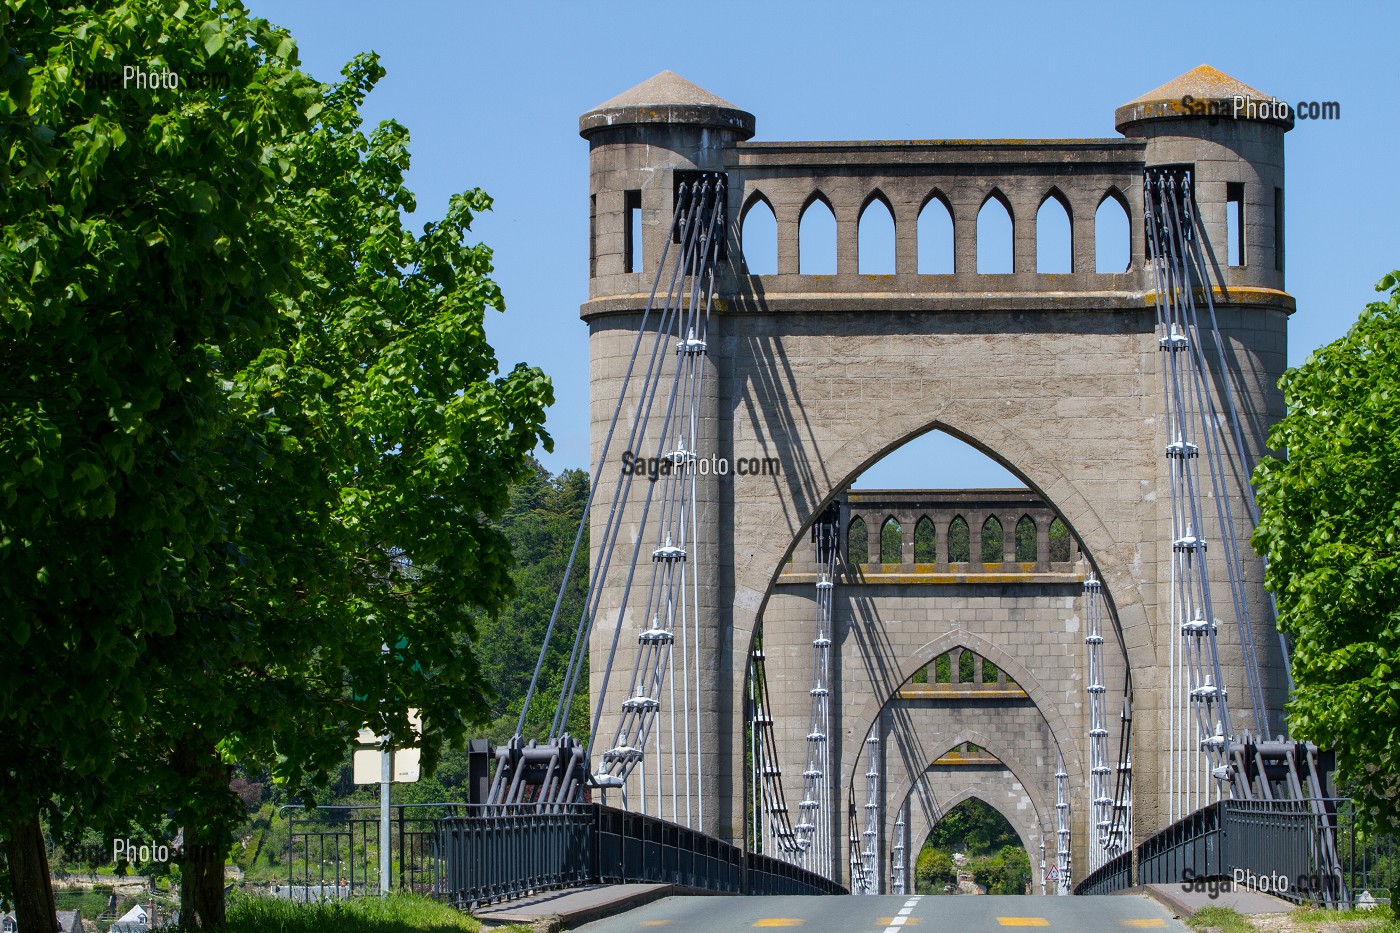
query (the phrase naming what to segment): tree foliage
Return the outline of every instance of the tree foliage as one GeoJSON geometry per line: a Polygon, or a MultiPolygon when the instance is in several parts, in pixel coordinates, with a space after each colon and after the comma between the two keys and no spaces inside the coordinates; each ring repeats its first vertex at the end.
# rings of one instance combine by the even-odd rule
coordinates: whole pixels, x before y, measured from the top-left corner
{"type": "Polygon", "coordinates": [[[306,130],[320,103],[319,87],[287,64],[292,51],[286,35],[233,9],[226,19],[204,10],[173,17],[173,4],[114,4],[104,11],[7,0],[0,8],[0,113],[5,123],[0,208],[0,596],[7,608],[0,643],[7,657],[25,659],[0,680],[0,737],[12,751],[0,776],[0,822],[7,831],[43,811],[58,831],[75,812],[86,821],[130,812],[147,800],[143,758],[131,753],[154,687],[147,657],[153,641],[172,635],[220,532],[218,485],[203,458],[234,425],[225,372],[250,362],[255,342],[270,333],[280,312],[275,296],[292,288],[288,243],[259,217],[292,175],[290,166],[264,158],[267,150],[306,130]],[[194,73],[216,68],[229,82],[224,91],[121,93],[105,81],[131,61],[194,73]]]}
{"type": "Polygon", "coordinates": [[[479,189],[452,197],[443,220],[412,234],[401,219],[415,204],[402,182],[409,163],[407,130],[391,122],[364,134],[358,110],[383,71],[371,55],[355,59],[337,85],[320,85],[298,70],[293,40],[231,1],[209,7],[162,0],[57,9],[8,0],[10,66],[3,73],[8,111],[0,277],[0,373],[10,391],[0,399],[0,594],[14,613],[0,636],[10,653],[35,659],[0,684],[0,733],[17,751],[0,777],[0,817],[8,826],[43,811],[58,832],[124,820],[167,831],[179,824],[218,866],[245,808],[229,787],[228,763],[261,762],[281,785],[308,791],[330,779],[360,724],[405,740],[409,707],[423,711],[425,764],[489,716],[489,698],[471,649],[474,618],[491,618],[511,598],[510,542],[497,525],[538,441],[552,390],[542,372],[522,366],[502,377],[484,334],[484,310],[504,307],[485,246],[465,244],[473,215],[491,204],[479,189]],[[218,73],[222,81],[136,94],[97,79],[130,61],[183,73],[218,73]]]}
{"type": "Polygon", "coordinates": [[[1400,830],[1400,291],[1400,273],[1390,273],[1376,287],[1389,298],[1370,304],[1345,336],[1313,353],[1303,365],[1286,373],[1281,383],[1289,413],[1269,434],[1270,447],[1286,452],[1286,459],[1264,458],[1254,475],[1262,519],[1252,541],[1268,562],[1266,583],[1277,599],[1279,628],[1291,637],[1295,691],[1288,707],[1292,735],[1338,751],[1339,768],[1364,817],[1383,829],[1400,830]]]}
{"type": "Polygon", "coordinates": [[[1004,816],[992,806],[977,798],[970,798],[952,809],[939,821],[928,837],[928,844],[943,849],[961,848],[970,856],[988,855],[1006,846],[1020,844],[1019,836],[1004,816]]]}
{"type": "Polygon", "coordinates": [[[1032,878],[1030,862],[1026,850],[1018,844],[1003,846],[994,855],[976,860],[972,864],[973,881],[986,889],[986,893],[993,895],[1016,895],[1025,894],[1032,878]]]}
{"type": "Polygon", "coordinates": [[[935,894],[942,894],[945,888],[957,884],[956,872],[950,854],[942,849],[926,846],[920,850],[916,863],[915,876],[916,893],[935,894]]]}
{"type": "Polygon", "coordinates": [[[1029,858],[1015,830],[1000,812],[980,799],[970,798],[949,811],[933,828],[919,854],[915,869],[916,889],[921,893],[942,894],[946,887],[957,884],[957,869],[951,853],[960,852],[966,857],[961,867],[972,874],[973,882],[987,889],[988,894],[1023,894],[1032,877],[1029,858]]]}
{"type": "MultiPolygon", "coordinates": [[[[511,544],[516,563],[512,576],[516,594],[496,617],[478,613],[475,651],[485,680],[494,693],[491,710],[495,720],[488,738],[503,743],[514,734],[554,606],[563,585],[564,571],[583,515],[590,482],[586,471],[568,469],[553,477],[536,463],[530,473],[511,489],[511,503],[497,526],[511,544]]],[[[525,737],[544,739],[559,698],[588,586],[588,541],[586,527],[574,569],[560,608],[557,626],[541,669],[539,686],[525,726],[525,737]]],[[[587,664],[567,721],[567,731],[583,740],[589,731],[587,664]]]]}

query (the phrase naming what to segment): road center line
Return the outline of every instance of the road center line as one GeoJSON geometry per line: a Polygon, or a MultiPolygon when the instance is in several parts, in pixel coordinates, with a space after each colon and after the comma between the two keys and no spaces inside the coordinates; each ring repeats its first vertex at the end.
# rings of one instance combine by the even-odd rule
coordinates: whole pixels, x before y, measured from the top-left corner
{"type": "Polygon", "coordinates": [[[904,933],[905,924],[917,923],[918,918],[914,918],[909,915],[922,899],[922,895],[912,895],[904,904],[898,916],[891,918],[887,921],[883,918],[876,922],[888,924],[882,933],[904,933]]]}

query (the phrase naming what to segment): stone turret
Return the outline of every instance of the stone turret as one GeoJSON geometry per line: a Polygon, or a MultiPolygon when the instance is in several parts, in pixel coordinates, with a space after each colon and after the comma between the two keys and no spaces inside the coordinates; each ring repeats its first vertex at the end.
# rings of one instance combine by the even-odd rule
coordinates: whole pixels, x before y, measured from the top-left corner
{"type": "MultiPolygon", "coordinates": [[[[725,172],[735,163],[734,146],[754,135],[754,116],[667,70],[583,114],[578,129],[590,145],[590,296],[582,312],[590,327],[592,453],[599,458],[606,435],[606,418],[623,392],[630,352],[672,224],[679,172],[725,172]]],[[[687,722],[695,721],[694,768],[671,761],[652,763],[632,777],[628,792],[639,800],[649,779],[653,790],[671,778],[673,764],[685,785],[716,804],[696,810],[696,824],[707,833],[736,841],[744,839],[744,803],[726,800],[721,790],[743,785],[742,746],[731,747],[735,714],[726,675],[724,634],[731,628],[732,599],[722,580],[722,570],[734,560],[728,551],[721,558],[719,529],[729,524],[719,476],[710,473],[697,479],[693,501],[699,537],[687,543],[686,564],[697,600],[697,616],[687,622],[700,630],[685,643],[698,685],[697,700],[679,700],[687,722]]],[[[695,448],[702,456],[732,459],[731,445],[719,432],[724,355],[701,354],[695,448]]],[[[609,624],[595,627],[591,666],[590,696],[598,697],[606,659],[614,657],[614,670],[632,671],[637,657],[638,633],[652,622],[644,614],[645,598],[634,591],[621,624],[623,632],[614,655],[609,624]]],[[[618,559],[605,581],[593,581],[601,590],[598,618],[612,620],[619,613],[627,570],[618,559]]],[[[666,431],[669,406],[656,404],[638,454],[653,457],[676,436],[666,431]]],[[[602,470],[597,502],[611,501],[623,441],[619,439],[602,470]]],[[[604,706],[596,739],[605,743],[619,724],[617,688],[604,706]]],[[[643,497],[634,489],[621,527],[640,527],[643,497]]],[[[714,314],[704,335],[712,348],[723,344],[722,314],[714,314]]],[[[606,524],[595,506],[592,529],[595,568],[601,563],[598,547],[606,524]]],[[[635,406],[641,379],[637,376],[627,401],[635,406]]],[[[662,276],[660,305],[671,277],[662,276]]]]}
{"type": "Polygon", "coordinates": [[[1145,139],[1147,166],[1187,165],[1194,169],[1196,201],[1215,261],[1228,285],[1284,290],[1283,220],[1284,160],[1283,136],[1295,123],[1288,105],[1207,65],[1202,65],[1116,109],[1115,127],[1127,137],[1145,139]]]}
{"type": "Polygon", "coordinates": [[[674,207],[674,172],[688,170],[724,171],[734,144],[754,136],[755,117],[670,71],[665,71],[584,113],[580,118],[579,133],[590,142],[590,297],[637,293],[649,278],[667,234],[674,207]],[[633,244],[636,212],[640,215],[641,244],[633,244]]]}

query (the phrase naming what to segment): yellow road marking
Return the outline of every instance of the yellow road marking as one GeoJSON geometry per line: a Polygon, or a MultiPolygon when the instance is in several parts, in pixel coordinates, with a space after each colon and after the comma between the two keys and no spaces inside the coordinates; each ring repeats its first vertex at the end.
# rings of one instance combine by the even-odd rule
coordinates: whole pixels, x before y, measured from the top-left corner
{"type": "Polygon", "coordinates": [[[1161,928],[1166,926],[1165,920],[1158,918],[1151,918],[1149,919],[1129,919],[1123,921],[1124,925],[1139,928],[1161,928]]]}
{"type": "Polygon", "coordinates": [[[1048,919],[1038,917],[997,917],[998,923],[1003,926],[1049,926],[1048,919]]]}
{"type": "Polygon", "coordinates": [[[766,918],[758,921],[753,924],[754,927],[791,927],[803,925],[804,921],[798,918],[766,918]]]}
{"type": "Polygon", "coordinates": [[[920,918],[911,916],[905,917],[888,917],[876,918],[875,924],[879,926],[886,927],[892,925],[897,920],[906,926],[912,925],[918,923],[920,918]]]}

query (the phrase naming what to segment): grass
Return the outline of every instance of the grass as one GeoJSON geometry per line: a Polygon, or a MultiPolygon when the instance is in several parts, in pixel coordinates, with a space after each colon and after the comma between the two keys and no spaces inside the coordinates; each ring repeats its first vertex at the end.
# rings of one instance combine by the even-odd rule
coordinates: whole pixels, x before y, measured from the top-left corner
{"type": "Polygon", "coordinates": [[[1400,922],[1387,906],[1382,905],[1372,909],[1337,911],[1317,909],[1297,909],[1289,916],[1296,922],[1311,928],[1324,924],[1342,921],[1351,921],[1347,928],[1368,933],[1400,933],[1400,922]]]}
{"type": "MultiPolygon", "coordinates": [[[[1345,923],[1344,929],[1352,933],[1400,933],[1400,923],[1388,908],[1381,907],[1373,910],[1336,911],[1315,909],[1296,909],[1288,914],[1291,929],[1314,930],[1340,928],[1331,924],[1345,923]]],[[[1202,930],[1208,928],[1225,933],[1252,933],[1256,929],[1246,917],[1229,908],[1207,907],[1196,912],[1187,922],[1193,930],[1202,930]]]]}
{"type": "Polygon", "coordinates": [[[1211,906],[1198,910],[1187,922],[1190,927],[1197,930],[1209,927],[1225,933],[1254,933],[1255,928],[1241,914],[1229,908],[1211,906]]]}
{"type": "MultiPolygon", "coordinates": [[[[481,923],[466,914],[422,896],[409,894],[395,894],[385,898],[367,897],[338,901],[298,903],[261,896],[242,895],[230,900],[226,933],[453,933],[482,930],[481,923]]],[[[524,933],[529,928],[511,927],[506,929],[524,933]]]]}

